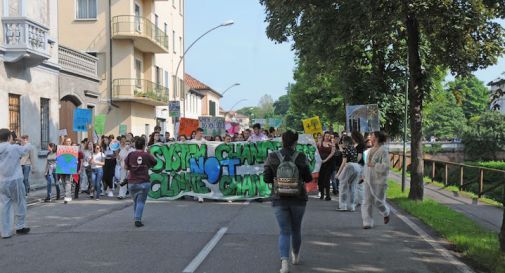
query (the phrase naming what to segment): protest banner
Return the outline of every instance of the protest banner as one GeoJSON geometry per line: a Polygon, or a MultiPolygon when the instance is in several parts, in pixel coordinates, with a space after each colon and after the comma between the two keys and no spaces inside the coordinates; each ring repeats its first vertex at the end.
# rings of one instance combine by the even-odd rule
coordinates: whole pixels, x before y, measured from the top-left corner
{"type": "Polygon", "coordinates": [[[168,107],[169,109],[169,116],[172,117],[180,117],[180,101],[169,101],[168,107]]]}
{"type": "Polygon", "coordinates": [[[253,119],[253,124],[259,124],[263,127],[267,124],[267,120],[265,119],[253,119]]]}
{"type": "Polygon", "coordinates": [[[268,121],[268,126],[271,127],[277,128],[281,127],[282,123],[282,119],[278,118],[269,118],[268,121]]]}
{"type": "MultiPolygon", "coordinates": [[[[243,142],[235,142],[226,144],[221,142],[208,142],[203,144],[191,143],[169,143],[162,145],[154,145],[149,147],[149,151],[156,159],[157,163],[150,171],[151,189],[149,193],[150,198],[169,200],[174,200],[184,196],[190,196],[221,200],[247,200],[270,197],[272,185],[264,183],[263,176],[264,164],[269,153],[281,149],[282,145],[280,139],[253,143],[243,142]]],[[[314,141],[311,135],[300,135],[296,151],[306,154],[313,177],[317,177],[321,163],[321,159],[319,155],[314,141]]],[[[306,188],[314,188],[314,182],[306,184],[306,188]]]]}
{"type": "Polygon", "coordinates": [[[379,109],[378,104],[370,104],[368,105],[351,105],[346,107],[346,121],[347,127],[349,131],[369,132],[378,131],[380,130],[379,109]]]}
{"type": "Polygon", "coordinates": [[[79,108],[74,110],[73,123],[73,131],[76,132],[87,132],[88,126],[92,121],[92,111],[88,109],[79,109],[79,108]]]}
{"type": "Polygon", "coordinates": [[[204,131],[204,135],[209,136],[223,136],[225,133],[225,119],[222,117],[199,117],[199,125],[204,131]]]}
{"type": "Polygon", "coordinates": [[[56,164],[56,174],[76,174],[77,172],[78,156],[79,146],[71,146],[57,145],[56,164]]]}
{"type": "Polygon", "coordinates": [[[311,134],[317,141],[317,135],[323,133],[322,126],[320,120],[318,116],[315,116],[315,117],[303,120],[303,122],[304,132],[307,134],[311,134]]]}
{"type": "Polygon", "coordinates": [[[127,132],[127,125],[125,124],[120,124],[119,127],[119,135],[121,136],[125,136],[127,132]]]}
{"type": "Polygon", "coordinates": [[[240,124],[236,122],[231,122],[227,121],[226,123],[225,121],[225,128],[227,133],[232,135],[236,133],[240,133],[240,128],[241,130],[240,124]]]}
{"type": "Polygon", "coordinates": [[[185,135],[187,138],[191,136],[192,132],[197,130],[196,129],[199,127],[199,120],[195,119],[185,118],[181,118],[179,124],[179,128],[178,133],[179,131],[179,136],[181,135],[185,135]]]}
{"type": "Polygon", "coordinates": [[[69,135],[68,134],[67,129],[61,129],[59,130],[58,131],[58,137],[65,136],[69,135]]]}
{"type": "Polygon", "coordinates": [[[105,130],[106,115],[104,114],[100,114],[95,116],[94,128],[98,135],[103,135],[105,130]]]}

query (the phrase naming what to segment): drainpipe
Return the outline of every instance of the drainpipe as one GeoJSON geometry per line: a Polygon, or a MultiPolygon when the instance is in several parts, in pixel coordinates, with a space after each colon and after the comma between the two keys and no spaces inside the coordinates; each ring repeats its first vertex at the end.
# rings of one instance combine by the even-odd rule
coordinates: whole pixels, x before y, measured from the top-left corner
{"type": "Polygon", "coordinates": [[[112,45],[112,20],[111,5],[111,1],[113,0],[109,0],[108,3],[108,11],[107,22],[108,26],[106,29],[108,33],[107,34],[109,42],[109,58],[108,75],[107,80],[108,78],[109,102],[108,113],[112,110],[112,106],[119,108],[119,106],[113,103],[112,98],[112,45]]]}

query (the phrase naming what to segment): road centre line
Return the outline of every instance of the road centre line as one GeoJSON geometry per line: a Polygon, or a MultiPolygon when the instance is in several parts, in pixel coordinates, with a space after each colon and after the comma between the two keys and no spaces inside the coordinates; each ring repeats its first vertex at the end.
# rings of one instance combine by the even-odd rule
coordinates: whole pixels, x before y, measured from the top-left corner
{"type": "Polygon", "coordinates": [[[445,258],[446,258],[448,262],[457,268],[459,272],[464,273],[476,273],[471,268],[454,257],[448,250],[443,247],[434,239],[417,225],[404,215],[395,209],[391,207],[391,212],[392,212],[413,230],[420,235],[422,239],[428,243],[438,252],[445,258]]]}
{"type": "Polygon", "coordinates": [[[183,271],[183,273],[193,273],[201,264],[214,248],[228,230],[228,227],[223,227],[219,229],[219,230],[214,236],[205,246],[200,252],[188,265],[183,271]]]}

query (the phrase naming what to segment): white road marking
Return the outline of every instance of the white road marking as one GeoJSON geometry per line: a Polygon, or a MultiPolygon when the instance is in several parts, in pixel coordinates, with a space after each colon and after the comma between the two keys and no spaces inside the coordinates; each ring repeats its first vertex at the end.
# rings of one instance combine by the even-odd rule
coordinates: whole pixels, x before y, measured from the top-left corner
{"type": "Polygon", "coordinates": [[[228,227],[222,227],[214,236],[205,246],[200,252],[190,263],[183,271],[183,273],[193,273],[200,265],[210,253],[228,230],[228,227]]]}
{"type": "Polygon", "coordinates": [[[395,214],[405,223],[413,230],[420,235],[422,239],[428,243],[448,261],[451,264],[457,268],[459,272],[464,273],[476,273],[472,269],[465,264],[456,259],[448,250],[443,247],[435,240],[428,234],[417,225],[409,219],[404,215],[395,209],[391,207],[391,211],[395,214]]]}

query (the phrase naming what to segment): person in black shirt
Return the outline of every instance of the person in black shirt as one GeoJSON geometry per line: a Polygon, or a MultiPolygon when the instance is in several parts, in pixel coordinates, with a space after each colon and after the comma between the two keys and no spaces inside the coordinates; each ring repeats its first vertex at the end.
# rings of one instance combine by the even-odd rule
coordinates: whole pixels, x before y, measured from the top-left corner
{"type": "MultiPolygon", "coordinates": [[[[292,251],[292,262],[294,265],[299,264],[299,256],[301,244],[301,226],[308,196],[304,186],[302,192],[297,196],[287,197],[278,195],[272,190],[273,204],[275,214],[280,230],[279,243],[279,247],[281,259],[281,273],[285,273],[289,272],[289,266],[288,262],[289,258],[290,243],[293,242],[292,251]]],[[[286,161],[294,155],[299,135],[289,130],[282,135],[282,144],[283,148],[279,151],[286,161]]],[[[281,162],[276,153],[270,153],[264,165],[264,181],[269,184],[273,184],[276,176],[277,170],[281,162]]],[[[312,176],[306,156],[302,153],[298,153],[295,163],[299,172],[299,181],[304,182],[308,182],[312,181],[312,176]]]]}
{"type": "Polygon", "coordinates": [[[364,193],[363,181],[364,182],[362,175],[365,163],[364,158],[364,153],[367,148],[366,147],[365,140],[362,134],[358,131],[353,131],[351,135],[358,157],[358,163],[361,167],[360,179],[359,180],[358,184],[356,185],[356,189],[353,199],[354,197],[354,202],[358,207],[362,204],[364,193]]]}

